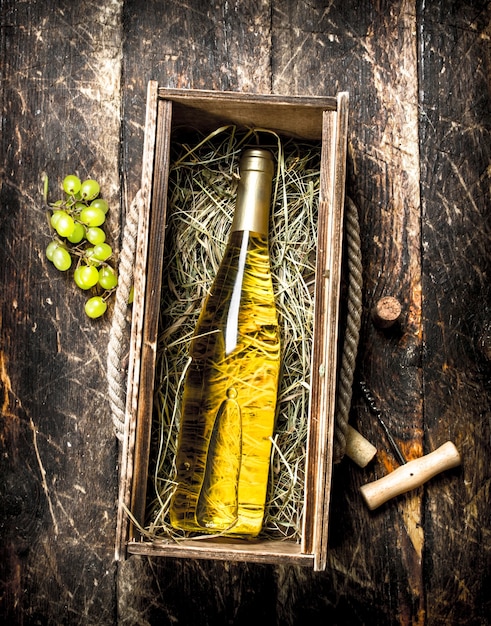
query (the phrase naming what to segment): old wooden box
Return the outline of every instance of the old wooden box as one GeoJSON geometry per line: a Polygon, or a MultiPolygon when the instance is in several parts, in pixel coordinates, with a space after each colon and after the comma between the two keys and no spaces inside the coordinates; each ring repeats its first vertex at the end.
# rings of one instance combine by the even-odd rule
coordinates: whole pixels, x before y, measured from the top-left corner
{"type": "Polygon", "coordinates": [[[348,108],[348,95],[343,92],[334,97],[292,97],[160,88],[153,80],[148,87],[141,193],[144,207],[140,215],[134,283],[135,295],[133,306],[125,431],[122,452],[116,553],[118,559],[132,554],[272,563],[295,563],[323,570],[326,565],[336,383],[338,332],[348,108]],[[249,541],[209,537],[206,541],[183,540],[151,540],[138,531],[138,524],[143,524],[145,513],[156,354],[166,215],[171,130],[176,126],[197,125],[207,132],[223,123],[233,123],[239,126],[268,128],[282,134],[321,142],[320,191],[317,230],[317,251],[315,279],[314,342],[312,347],[311,382],[302,530],[302,541],[268,540],[249,541]]]}

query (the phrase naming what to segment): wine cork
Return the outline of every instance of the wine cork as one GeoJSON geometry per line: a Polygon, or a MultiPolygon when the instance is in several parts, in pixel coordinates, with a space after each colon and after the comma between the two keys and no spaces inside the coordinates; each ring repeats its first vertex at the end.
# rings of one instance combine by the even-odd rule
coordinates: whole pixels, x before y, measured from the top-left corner
{"type": "Polygon", "coordinates": [[[364,437],[356,430],[348,424],[348,429],[346,435],[346,445],[345,454],[360,467],[364,468],[374,457],[377,451],[377,449],[364,437]]]}
{"type": "Polygon", "coordinates": [[[378,301],[372,310],[372,320],[377,327],[383,329],[391,327],[400,317],[402,309],[400,302],[394,296],[385,296],[378,300],[378,301]]]}

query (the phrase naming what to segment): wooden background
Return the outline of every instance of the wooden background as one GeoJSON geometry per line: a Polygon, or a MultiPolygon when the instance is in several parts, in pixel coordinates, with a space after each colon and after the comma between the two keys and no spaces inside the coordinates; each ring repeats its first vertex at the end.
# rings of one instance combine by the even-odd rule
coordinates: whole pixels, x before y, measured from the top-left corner
{"type": "Polygon", "coordinates": [[[89,3],[66,0],[1,0],[1,157],[0,254],[1,315],[0,372],[0,616],[9,624],[279,624],[379,624],[483,625],[490,622],[491,403],[490,42],[491,6],[482,0],[227,0],[103,0],[89,3]],[[361,501],[358,486],[396,467],[383,436],[357,391],[353,399],[351,421],[382,450],[372,466],[362,471],[345,458],[334,470],[329,565],[325,573],[290,567],[134,557],[118,567],[113,560],[119,456],[106,395],[105,364],[110,320],[91,322],[83,315],[83,295],[44,259],[48,233],[42,202],[42,174],[48,173],[53,191],[67,172],[97,178],[111,204],[111,240],[118,248],[125,210],[139,187],[147,80],[151,78],[162,86],[286,94],[331,95],[342,89],[350,92],[348,193],[359,206],[364,264],[364,311],[357,378],[366,380],[409,459],[430,451],[450,438],[463,454],[463,465],[370,513],[361,501]],[[381,295],[396,295],[404,305],[401,326],[386,333],[375,328],[368,313],[381,295]]]}

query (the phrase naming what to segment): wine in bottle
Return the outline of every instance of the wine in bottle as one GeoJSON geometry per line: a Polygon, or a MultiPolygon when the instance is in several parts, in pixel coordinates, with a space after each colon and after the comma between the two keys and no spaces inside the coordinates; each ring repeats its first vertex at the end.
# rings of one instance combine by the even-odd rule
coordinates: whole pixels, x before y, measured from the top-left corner
{"type": "Polygon", "coordinates": [[[171,501],[170,517],[173,527],[190,531],[256,536],[261,529],[264,513],[274,424],[280,363],[280,340],[269,259],[268,228],[274,163],[270,151],[257,148],[244,150],[240,163],[240,178],[232,227],[222,262],[200,314],[190,346],[191,361],[185,378],[176,464],[176,488],[171,501]]]}

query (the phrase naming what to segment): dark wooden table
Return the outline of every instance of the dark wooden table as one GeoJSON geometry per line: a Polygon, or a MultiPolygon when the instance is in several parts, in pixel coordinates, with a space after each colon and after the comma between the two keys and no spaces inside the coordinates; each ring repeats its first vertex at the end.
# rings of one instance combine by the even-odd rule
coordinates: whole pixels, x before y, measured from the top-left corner
{"type": "Polygon", "coordinates": [[[301,624],[488,624],[490,619],[491,405],[491,220],[490,4],[481,0],[295,1],[248,0],[241,2],[106,0],[96,3],[61,0],[0,0],[1,28],[2,177],[0,215],[1,336],[0,507],[0,614],[8,624],[301,624]],[[438,476],[421,488],[370,513],[360,499],[359,486],[396,466],[382,432],[355,389],[351,420],[382,452],[365,471],[345,459],[334,470],[329,565],[324,574],[294,567],[133,557],[119,566],[113,562],[118,474],[118,446],[112,427],[106,389],[106,349],[111,320],[90,322],[83,313],[84,298],[67,277],[56,272],[43,256],[48,234],[42,198],[42,175],[47,173],[53,190],[67,172],[98,178],[111,205],[110,240],[118,248],[125,210],[139,187],[147,80],[156,79],[162,86],[286,94],[333,95],[342,89],[350,92],[348,193],[359,207],[364,265],[364,308],[357,377],[365,379],[408,458],[429,452],[450,438],[462,453],[462,466],[438,476]],[[384,331],[374,327],[369,313],[374,303],[384,295],[397,296],[404,309],[399,327],[384,331]]]}

